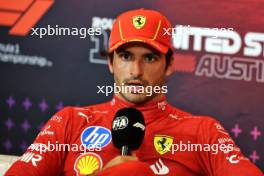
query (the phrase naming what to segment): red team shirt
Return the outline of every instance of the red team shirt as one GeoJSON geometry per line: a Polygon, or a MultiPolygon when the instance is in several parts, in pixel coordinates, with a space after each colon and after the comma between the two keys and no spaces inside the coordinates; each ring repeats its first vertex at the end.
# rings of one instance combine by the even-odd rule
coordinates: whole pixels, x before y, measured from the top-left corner
{"type": "Polygon", "coordinates": [[[111,124],[116,111],[125,107],[134,107],[138,109],[143,113],[146,124],[146,128],[144,140],[140,148],[135,153],[140,161],[133,161],[124,163],[104,170],[98,175],[157,175],[180,176],[263,176],[262,172],[240,153],[239,148],[235,147],[233,151],[228,150],[228,146],[236,145],[221,125],[215,120],[209,117],[199,116],[195,116],[180,110],[168,104],[165,98],[159,101],[154,102],[150,102],[142,106],[131,104],[114,97],[111,101],[101,104],[84,107],[67,107],[60,111],[51,118],[43,128],[32,145],[27,150],[23,156],[7,171],[6,176],[14,175],[25,176],[49,176],[62,175],[67,176],[80,175],[88,175],[101,169],[112,159],[120,154],[119,150],[114,147],[111,140],[111,124]],[[60,148],[61,151],[52,151],[51,146],[49,151],[43,150],[50,144],[57,144],[57,150],[60,144],[68,144],[68,150],[60,148]],[[208,148],[208,146],[215,146],[225,145],[227,148],[216,152],[216,147],[214,149],[208,148]],[[193,144],[199,144],[203,147],[196,151],[190,146],[193,144]],[[183,146],[180,152],[180,144],[185,144],[185,152],[183,146]],[[189,149],[194,151],[186,151],[189,143],[189,149]]]}

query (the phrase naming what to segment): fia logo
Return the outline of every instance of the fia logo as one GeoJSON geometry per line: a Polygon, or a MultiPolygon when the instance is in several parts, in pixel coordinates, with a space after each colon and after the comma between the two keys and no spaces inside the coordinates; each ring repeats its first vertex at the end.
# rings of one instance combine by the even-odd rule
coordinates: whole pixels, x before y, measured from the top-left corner
{"type": "Polygon", "coordinates": [[[82,132],[81,137],[81,141],[83,145],[90,149],[97,148],[99,147],[102,148],[106,146],[110,143],[111,139],[112,139],[110,130],[101,126],[92,126],[87,128],[82,132]]]}
{"type": "Polygon", "coordinates": [[[127,127],[128,123],[129,122],[127,117],[125,116],[119,116],[121,117],[117,117],[113,122],[112,129],[115,130],[119,130],[123,129],[127,127]]]}

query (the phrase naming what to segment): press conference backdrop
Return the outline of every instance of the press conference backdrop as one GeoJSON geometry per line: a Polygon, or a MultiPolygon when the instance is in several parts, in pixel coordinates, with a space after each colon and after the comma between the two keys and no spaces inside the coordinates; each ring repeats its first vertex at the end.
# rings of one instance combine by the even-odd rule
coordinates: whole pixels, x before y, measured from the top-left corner
{"type": "Polygon", "coordinates": [[[111,99],[111,95],[98,94],[98,86],[113,85],[113,79],[107,68],[105,59],[98,53],[106,48],[110,30],[115,17],[122,12],[130,9],[143,8],[158,10],[171,20],[174,28],[165,32],[174,36],[173,43],[176,52],[175,57],[175,74],[168,79],[168,101],[178,107],[194,114],[211,116],[219,120],[230,134],[245,155],[264,171],[264,142],[263,138],[264,112],[264,2],[260,0],[228,1],[210,1],[158,0],[154,1],[92,0],[87,1],[79,0],[49,0],[45,1],[35,0],[19,0],[7,1],[0,1],[0,126],[0,153],[21,155],[32,142],[45,122],[57,111],[66,106],[73,105],[81,106],[98,103],[111,99]],[[71,35],[59,33],[62,28],[68,28],[71,35]],[[43,35],[46,29],[47,34],[43,35]]]}

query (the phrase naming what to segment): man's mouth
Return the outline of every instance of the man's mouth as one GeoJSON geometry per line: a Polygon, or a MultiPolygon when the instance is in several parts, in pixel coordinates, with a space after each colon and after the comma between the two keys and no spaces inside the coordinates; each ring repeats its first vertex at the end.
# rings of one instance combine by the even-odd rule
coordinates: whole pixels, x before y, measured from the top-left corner
{"type": "Polygon", "coordinates": [[[142,82],[138,81],[130,81],[126,83],[125,86],[129,86],[129,89],[130,93],[136,94],[143,93],[144,93],[144,84],[142,82]]]}
{"type": "Polygon", "coordinates": [[[142,82],[138,81],[130,81],[125,84],[128,85],[131,86],[129,85],[140,86],[144,86],[144,84],[142,82]]]}

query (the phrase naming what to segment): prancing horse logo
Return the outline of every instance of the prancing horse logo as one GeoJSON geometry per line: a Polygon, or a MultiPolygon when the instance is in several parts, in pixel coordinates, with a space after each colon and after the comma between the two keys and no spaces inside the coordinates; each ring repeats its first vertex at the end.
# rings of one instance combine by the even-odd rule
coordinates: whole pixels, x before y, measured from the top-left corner
{"type": "Polygon", "coordinates": [[[157,152],[161,155],[162,155],[168,152],[169,150],[170,152],[170,149],[173,143],[173,137],[164,135],[155,135],[154,138],[154,146],[157,152]]]}
{"type": "Polygon", "coordinates": [[[145,25],[146,21],[146,17],[141,15],[137,15],[139,16],[134,16],[133,19],[133,24],[136,29],[140,29],[145,25]]]}

